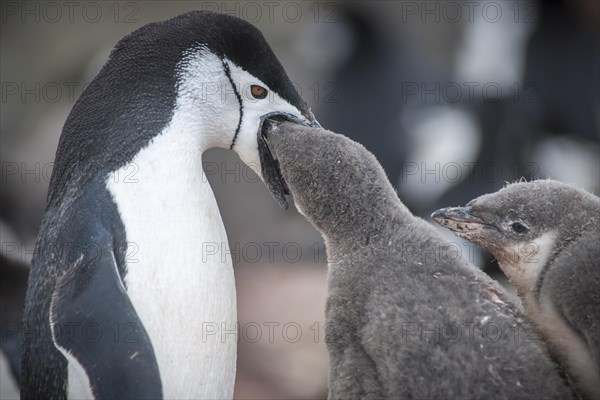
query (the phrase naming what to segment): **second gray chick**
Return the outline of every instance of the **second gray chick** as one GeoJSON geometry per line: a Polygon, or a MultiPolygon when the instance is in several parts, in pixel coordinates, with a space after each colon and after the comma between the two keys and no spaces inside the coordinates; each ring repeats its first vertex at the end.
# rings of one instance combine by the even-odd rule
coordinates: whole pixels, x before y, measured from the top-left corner
{"type": "Polygon", "coordinates": [[[480,196],[465,207],[452,207],[439,210],[433,214],[434,220],[454,231],[457,235],[486,248],[496,257],[502,270],[516,288],[524,304],[526,313],[535,324],[550,350],[566,368],[581,391],[589,399],[600,400],[600,198],[567,184],[552,180],[514,183],[497,192],[480,196]]]}

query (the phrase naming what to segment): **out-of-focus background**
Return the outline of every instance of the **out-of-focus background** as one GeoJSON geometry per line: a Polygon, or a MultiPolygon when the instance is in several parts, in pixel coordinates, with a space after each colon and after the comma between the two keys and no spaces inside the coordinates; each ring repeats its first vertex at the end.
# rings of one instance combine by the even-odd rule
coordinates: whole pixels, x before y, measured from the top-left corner
{"type": "MultiPolygon", "coordinates": [[[[27,272],[44,206],[55,151],[61,128],[75,100],[104,63],[113,45],[125,34],[146,23],[167,18],[191,9],[225,12],[246,19],[260,28],[322,125],[364,144],[380,161],[405,204],[416,214],[425,218],[439,207],[464,204],[478,195],[500,189],[506,183],[522,178],[555,178],[600,193],[599,1],[485,1],[471,2],[421,1],[122,1],[80,1],[72,2],[6,1],[1,4],[1,147],[0,236],[1,391],[1,398],[17,397],[8,365],[9,358],[19,358],[19,327],[27,272]]],[[[217,197],[229,237],[224,251],[231,251],[236,273],[240,322],[236,398],[322,398],[326,396],[327,356],[323,336],[326,268],[323,242],[318,233],[295,210],[281,211],[257,177],[230,151],[212,150],[204,154],[205,171],[217,197]]],[[[502,279],[491,256],[450,236],[461,245],[465,257],[498,279],[502,279]]]]}

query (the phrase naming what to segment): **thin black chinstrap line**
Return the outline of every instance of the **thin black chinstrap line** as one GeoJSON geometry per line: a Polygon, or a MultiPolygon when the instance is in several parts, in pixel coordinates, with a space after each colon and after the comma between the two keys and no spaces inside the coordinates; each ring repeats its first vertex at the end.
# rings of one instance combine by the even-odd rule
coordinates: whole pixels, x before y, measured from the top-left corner
{"type": "Polygon", "coordinates": [[[223,59],[222,61],[225,73],[234,91],[236,97],[239,103],[240,111],[240,117],[238,123],[232,142],[230,146],[230,150],[232,150],[239,133],[241,126],[243,114],[243,108],[242,99],[232,79],[230,69],[227,63],[223,59]]]}

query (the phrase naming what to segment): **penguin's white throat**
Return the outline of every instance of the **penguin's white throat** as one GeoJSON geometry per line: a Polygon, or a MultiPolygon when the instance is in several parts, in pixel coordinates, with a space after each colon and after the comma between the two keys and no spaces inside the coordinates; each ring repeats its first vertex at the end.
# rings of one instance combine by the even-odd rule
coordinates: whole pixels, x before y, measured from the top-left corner
{"type": "Polygon", "coordinates": [[[213,192],[202,168],[202,154],[206,147],[200,135],[191,135],[185,120],[174,118],[171,124],[134,157],[129,164],[110,174],[106,181],[107,187],[112,195],[123,223],[128,244],[127,273],[124,280],[128,295],[150,338],[157,358],[165,398],[231,398],[233,391],[237,342],[235,337],[203,336],[207,326],[230,330],[236,328],[236,297],[234,276],[229,254],[206,256],[205,250],[227,242],[227,237],[213,192]]]}

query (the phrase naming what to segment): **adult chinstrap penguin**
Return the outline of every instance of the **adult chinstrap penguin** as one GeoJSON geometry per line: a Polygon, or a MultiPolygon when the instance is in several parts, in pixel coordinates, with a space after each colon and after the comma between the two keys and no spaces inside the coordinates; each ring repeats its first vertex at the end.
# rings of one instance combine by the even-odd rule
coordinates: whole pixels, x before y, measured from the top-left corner
{"type": "Polygon", "coordinates": [[[584,190],[553,180],[514,183],[495,193],[484,195],[473,200],[464,207],[454,207],[438,210],[433,215],[434,220],[453,231],[456,235],[484,247],[496,257],[502,270],[516,288],[528,315],[538,328],[548,347],[569,373],[583,394],[590,399],[600,399],[600,199],[584,190]]]}
{"type": "Polygon", "coordinates": [[[104,67],[77,100],[64,126],[58,147],[44,216],[29,277],[24,318],[22,366],[22,398],[232,398],[235,375],[236,334],[204,336],[206,323],[230,333],[236,328],[236,300],[234,279],[230,256],[204,258],[201,243],[228,242],[217,204],[201,166],[202,152],[213,147],[232,149],[262,177],[278,202],[285,207],[285,192],[275,165],[258,133],[264,116],[275,115],[303,124],[318,126],[306,103],[302,100],[259,30],[239,18],[207,12],[189,12],[165,21],[145,25],[118,42],[104,67]]]}
{"type": "Polygon", "coordinates": [[[572,390],[559,373],[511,297],[492,279],[462,258],[430,224],[412,215],[399,199],[375,157],[362,146],[343,136],[320,129],[305,128],[286,123],[264,125],[267,142],[298,209],[324,235],[329,266],[326,317],[326,340],[330,358],[329,399],[365,398],[417,398],[421,399],[474,398],[510,399],[573,398],[572,390]]]}

